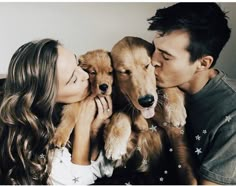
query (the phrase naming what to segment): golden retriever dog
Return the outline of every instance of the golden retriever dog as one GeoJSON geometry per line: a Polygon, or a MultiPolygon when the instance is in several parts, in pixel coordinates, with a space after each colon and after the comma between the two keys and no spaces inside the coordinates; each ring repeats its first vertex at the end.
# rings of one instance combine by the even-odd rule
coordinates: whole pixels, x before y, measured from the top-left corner
{"type": "MultiPolygon", "coordinates": [[[[111,95],[113,79],[111,58],[109,52],[101,49],[90,51],[85,54],[80,56],[79,59],[80,65],[84,70],[88,72],[89,76],[90,85],[91,91],[91,96],[95,96],[100,95],[100,96],[111,95]]],[[[77,113],[79,112],[80,102],[69,104],[64,106],[62,113],[61,121],[56,130],[53,141],[54,145],[58,147],[62,147],[65,146],[76,123],[77,117],[77,113]]]]}
{"type": "Polygon", "coordinates": [[[179,178],[179,184],[197,184],[196,179],[194,174],[191,160],[185,140],[185,136],[183,132],[186,116],[186,111],[184,105],[184,94],[177,88],[170,88],[161,90],[157,90],[156,85],[156,80],[154,72],[154,68],[151,63],[151,56],[154,49],[152,44],[140,38],[134,37],[125,37],[113,46],[111,53],[114,73],[115,75],[114,83],[116,88],[113,92],[115,98],[113,101],[113,114],[110,123],[105,127],[104,136],[106,157],[112,160],[116,167],[124,167],[134,158],[132,167],[136,166],[137,170],[141,172],[151,172],[155,174],[163,157],[167,156],[165,152],[167,142],[171,146],[167,150],[172,152],[175,165],[177,172],[176,176],[179,178]]]}

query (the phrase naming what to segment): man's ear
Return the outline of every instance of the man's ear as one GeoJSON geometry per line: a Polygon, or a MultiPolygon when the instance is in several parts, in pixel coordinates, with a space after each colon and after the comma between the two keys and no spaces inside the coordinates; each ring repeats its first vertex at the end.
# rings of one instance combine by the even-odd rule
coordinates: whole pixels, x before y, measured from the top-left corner
{"type": "Polygon", "coordinates": [[[206,70],[210,68],[214,60],[214,58],[212,56],[208,55],[207,56],[203,56],[203,57],[199,59],[198,71],[206,70]]]}

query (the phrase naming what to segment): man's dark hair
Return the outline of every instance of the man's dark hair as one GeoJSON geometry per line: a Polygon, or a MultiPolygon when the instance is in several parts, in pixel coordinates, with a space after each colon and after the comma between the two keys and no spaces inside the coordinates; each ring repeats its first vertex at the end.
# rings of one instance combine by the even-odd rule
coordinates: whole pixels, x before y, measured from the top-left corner
{"type": "Polygon", "coordinates": [[[220,7],[215,3],[178,3],[174,5],[166,8],[157,10],[155,15],[148,20],[150,23],[148,30],[155,30],[159,32],[164,35],[169,33],[175,30],[181,29],[186,30],[190,37],[190,43],[186,50],[190,53],[190,60],[193,62],[198,59],[206,55],[211,55],[214,59],[212,66],[214,65],[222,49],[228,40],[230,36],[231,30],[228,26],[228,23],[226,13],[222,11],[220,7]]]}

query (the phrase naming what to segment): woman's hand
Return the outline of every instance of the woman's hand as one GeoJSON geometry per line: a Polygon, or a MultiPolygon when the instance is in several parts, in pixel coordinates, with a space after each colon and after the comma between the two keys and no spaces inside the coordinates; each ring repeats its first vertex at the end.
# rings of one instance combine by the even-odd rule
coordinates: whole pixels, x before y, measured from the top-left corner
{"type": "Polygon", "coordinates": [[[97,108],[97,114],[94,121],[93,122],[91,128],[91,146],[90,150],[91,156],[91,160],[96,160],[98,156],[100,151],[103,138],[103,131],[102,133],[103,126],[109,122],[108,118],[112,115],[112,101],[110,96],[105,96],[107,97],[99,97],[95,98],[95,100],[97,108]]]}
{"type": "Polygon", "coordinates": [[[90,163],[90,153],[91,133],[91,125],[93,122],[97,111],[96,104],[93,97],[88,97],[80,103],[79,108],[78,117],[74,131],[74,137],[72,151],[72,157],[71,161],[76,164],[85,165],[91,164],[90,163]]]}
{"type": "Polygon", "coordinates": [[[106,120],[112,115],[112,101],[110,96],[107,96],[103,97],[96,97],[95,99],[97,110],[97,114],[92,124],[91,129],[91,136],[92,138],[96,138],[97,134],[103,125],[108,123],[110,121],[106,120]]]}

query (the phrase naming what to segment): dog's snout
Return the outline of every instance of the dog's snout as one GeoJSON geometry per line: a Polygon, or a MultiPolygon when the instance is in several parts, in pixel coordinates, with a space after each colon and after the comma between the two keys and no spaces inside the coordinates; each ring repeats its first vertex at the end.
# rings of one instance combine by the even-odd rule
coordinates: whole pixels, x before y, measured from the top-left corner
{"type": "Polygon", "coordinates": [[[143,96],[138,99],[139,104],[143,107],[149,107],[153,105],[154,101],[154,96],[149,94],[148,94],[144,96],[143,96]]]}
{"type": "Polygon", "coordinates": [[[101,84],[100,86],[99,84],[99,89],[104,92],[106,92],[108,88],[108,85],[106,84],[101,84]]]}

